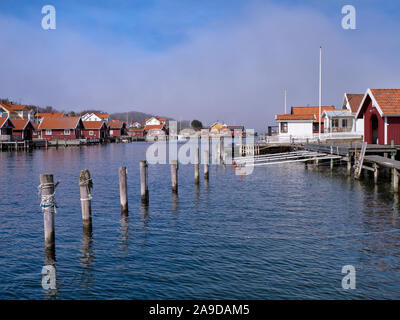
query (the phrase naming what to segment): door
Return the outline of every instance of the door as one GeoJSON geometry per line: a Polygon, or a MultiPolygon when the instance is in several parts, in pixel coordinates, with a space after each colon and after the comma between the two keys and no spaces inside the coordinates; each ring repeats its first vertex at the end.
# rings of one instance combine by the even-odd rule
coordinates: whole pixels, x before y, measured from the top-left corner
{"type": "Polygon", "coordinates": [[[376,114],[372,115],[371,119],[372,143],[373,144],[378,144],[378,130],[379,126],[378,123],[378,119],[376,115],[374,115],[376,114]]]}

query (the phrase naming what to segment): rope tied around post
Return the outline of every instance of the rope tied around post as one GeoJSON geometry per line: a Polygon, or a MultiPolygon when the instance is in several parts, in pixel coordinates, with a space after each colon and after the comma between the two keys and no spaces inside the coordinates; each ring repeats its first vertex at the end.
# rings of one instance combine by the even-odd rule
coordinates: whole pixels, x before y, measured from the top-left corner
{"type": "Polygon", "coordinates": [[[93,189],[93,182],[91,178],[90,173],[88,169],[84,169],[80,171],[79,180],[79,186],[86,187],[88,197],[86,198],[82,198],[79,200],[84,201],[88,201],[92,199],[91,192],[92,187],[93,189]]]}
{"type": "Polygon", "coordinates": [[[38,189],[38,196],[42,198],[41,199],[40,205],[42,209],[43,210],[54,209],[54,213],[56,213],[57,204],[55,200],[55,190],[58,185],[60,182],[59,180],[56,184],[50,183],[42,183],[37,187],[38,189]],[[43,189],[50,189],[54,186],[54,192],[51,194],[47,195],[43,195],[43,189]]]}

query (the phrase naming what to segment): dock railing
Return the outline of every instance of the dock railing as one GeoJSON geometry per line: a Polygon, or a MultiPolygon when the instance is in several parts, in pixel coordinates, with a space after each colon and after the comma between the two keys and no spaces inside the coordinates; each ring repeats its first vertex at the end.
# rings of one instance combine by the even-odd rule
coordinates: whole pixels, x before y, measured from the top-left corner
{"type": "Polygon", "coordinates": [[[337,132],[333,133],[324,133],[320,135],[316,134],[305,136],[293,135],[284,135],[266,136],[266,142],[272,144],[287,144],[302,143],[300,144],[307,143],[314,143],[323,142],[327,140],[353,140],[358,139],[362,140],[363,136],[364,135],[356,133],[350,132],[337,132]]]}

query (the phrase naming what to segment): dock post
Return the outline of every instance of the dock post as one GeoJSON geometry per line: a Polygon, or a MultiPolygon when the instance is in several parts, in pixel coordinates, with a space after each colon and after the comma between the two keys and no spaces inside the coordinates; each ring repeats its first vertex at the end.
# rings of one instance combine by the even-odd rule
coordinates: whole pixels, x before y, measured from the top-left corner
{"type": "Polygon", "coordinates": [[[378,182],[378,168],[379,168],[377,164],[375,162],[373,166],[374,168],[374,184],[376,185],[378,182]]]}
{"type": "Polygon", "coordinates": [[[209,180],[209,152],[208,150],[204,150],[204,180],[209,180]]]}
{"type": "Polygon", "coordinates": [[[195,150],[194,161],[194,181],[197,186],[199,183],[199,150],[198,145],[195,150]]]}
{"type": "Polygon", "coordinates": [[[170,163],[171,174],[171,178],[172,192],[175,194],[179,193],[178,192],[178,161],[176,160],[171,160],[170,163]]]}
{"type": "Polygon", "coordinates": [[[393,179],[393,184],[394,192],[398,192],[399,190],[399,173],[397,169],[393,169],[393,174],[394,172],[393,179]]]}
{"type": "Polygon", "coordinates": [[[55,188],[53,174],[40,174],[40,184],[38,188],[41,196],[41,202],[40,204],[42,209],[44,222],[44,231],[45,247],[47,251],[55,252],[55,238],[54,215],[56,213],[55,192],[55,188]]]}
{"type": "Polygon", "coordinates": [[[91,205],[91,201],[92,197],[91,194],[91,190],[93,187],[93,183],[88,169],[81,169],[80,172],[78,180],[79,181],[80,193],[81,206],[82,216],[82,220],[84,224],[92,223],[91,222],[91,212],[92,214],[91,205]]]}
{"type": "Polygon", "coordinates": [[[123,166],[119,168],[119,179],[120,193],[121,213],[125,213],[124,214],[128,213],[128,203],[127,184],[127,168],[123,166]]]}
{"type": "Polygon", "coordinates": [[[351,176],[352,159],[352,156],[350,155],[348,155],[347,166],[347,176],[351,176]]]}
{"type": "Polygon", "coordinates": [[[332,170],[334,166],[334,159],[332,159],[334,158],[330,159],[330,169],[332,170]]]}
{"type": "Polygon", "coordinates": [[[148,168],[147,161],[145,160],[141,160],[140,163],[140,175],[141,195],[141,199],[142,203],[148,204],[149,202],[148,180],[148,168]]]}

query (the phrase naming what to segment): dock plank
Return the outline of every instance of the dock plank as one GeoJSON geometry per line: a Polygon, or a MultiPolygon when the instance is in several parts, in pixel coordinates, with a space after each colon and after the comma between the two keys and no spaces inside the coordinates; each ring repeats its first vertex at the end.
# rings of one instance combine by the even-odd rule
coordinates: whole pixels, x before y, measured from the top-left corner
{"type": "Polygon", "coordinates": [[[384,166],[389,168],[400,169],[400,161],[391,159],[386,157],[374,155],[368,155],[370,156],[365,156],[364,161],[366,162],[375,163],[379,165],[380,166],[384,166]]]}

